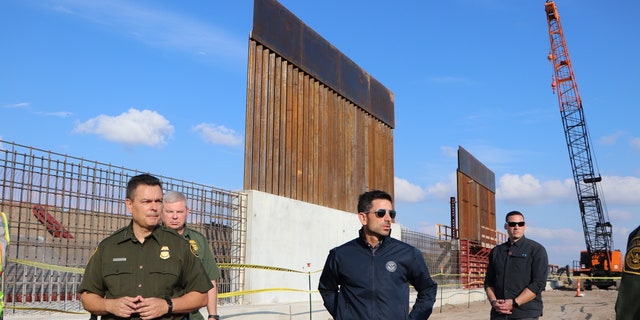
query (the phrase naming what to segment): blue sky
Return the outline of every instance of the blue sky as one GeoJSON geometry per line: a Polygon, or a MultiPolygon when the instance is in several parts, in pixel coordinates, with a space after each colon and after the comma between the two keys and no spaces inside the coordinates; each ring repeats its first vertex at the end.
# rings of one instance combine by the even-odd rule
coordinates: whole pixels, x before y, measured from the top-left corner
{"type": "MultiPolygon", "coordinates": [[[[511,210],[524,211],[528,224],[527,235],[547,246],[551,263],[570,264],[585,245],[557,99],[551,90],[551,66],[547,60],[549,42],[543,1],[486,0],[410,1],[331,0],[321,1],[282,0],[282,4],[387,87],[395,94],[396,127],[394,134],[397,221],[408,228],[434,234],[436,224],[449,224],[449,197],[455,196],[456,149],[461,145],[496,173],[498,218],[511,210]]],[[[2,140],[233,190],[242,189],[247,47],[252,20],[253,1],[7,0],[0,2],[0,111],[2,140]]],[[[603,177],[603,195],[614,230],[615,248],[625,249],[627,233],[640,224],[640,137],[637,87],[640,82],[639,1],[611,0],[604,10],[600,0],[556,0],[583,103],[597,165],[603,177]]]]}

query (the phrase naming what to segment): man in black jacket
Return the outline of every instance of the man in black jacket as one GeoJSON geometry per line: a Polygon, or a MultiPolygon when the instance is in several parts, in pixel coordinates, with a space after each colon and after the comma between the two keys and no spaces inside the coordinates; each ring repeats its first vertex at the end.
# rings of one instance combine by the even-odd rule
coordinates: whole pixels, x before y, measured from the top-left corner
{"type": "Polygon", "coordinates": [[[360,194],[358,205],[358,216],[362,226],[359,232],[359,237],[331,250],[321,275],[318,288],[324,301],[324,305],[335,320],[397,319],[429,319],[437,292],[437,284],[431,277],[422,255],[419,250],[401,241],[390,237],[391,224],[396,215],[392,202],[392,197],[384,191],[375,190],[360,194]],[[409,310],[409,283],[413,286],[418,293],[413,309],[409,310]]]}
{"type": "Polygon", "coordinates": [[[529,320],[538,319],[543,314],[543,304],[541,294],[545,289],[548,271],[548,258],[545,248],[538,243],[524,236],[526,226],[523,214],[517,211],[507,213],[504,226],[509,236],[508,241],[493,248],[490,252],[484,287],[488,298],[492,307],[490,319],[525,319],[529,320]]]}

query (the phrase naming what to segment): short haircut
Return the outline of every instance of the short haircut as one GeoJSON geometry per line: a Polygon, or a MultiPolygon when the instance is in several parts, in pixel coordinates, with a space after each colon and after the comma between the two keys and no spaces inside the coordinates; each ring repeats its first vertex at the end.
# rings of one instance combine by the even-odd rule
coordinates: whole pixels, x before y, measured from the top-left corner
{"type": "Polygon", "coordinates": [[[508,212],[505,218],[505,222],[507,222],[509,217],[511,216],[518,215],[522,216],[522,217],[524,221],[524,216],[521,212],[517,211],[512,211],[508,212]]]}
{"type": "Polygon", "coordinates": [[[162,189],[162,185],[161,181],[157,178],[149,174],[142,174],[134,176],[130,179],[127,185],[126,194],[126,198],[133,201],[134,194],[139,185],[158,186],[162,189]]]}
{"type": "Polygon", "coordinates": [[[163,196],[163,203],[174,203],[183,201],[186,205],[186,197],[183,193],[175,191],[167,191],[163,196]]]}
{"type": "Polygon", "coordinates": [[[367,212],[371,209],[373,201],[377,199],[384,199],[389,201],[393,203],[392,197],[387,192],[379,190],[374,190],[363,193],[359,196],[358,205],[358,212],[367,212]]]}

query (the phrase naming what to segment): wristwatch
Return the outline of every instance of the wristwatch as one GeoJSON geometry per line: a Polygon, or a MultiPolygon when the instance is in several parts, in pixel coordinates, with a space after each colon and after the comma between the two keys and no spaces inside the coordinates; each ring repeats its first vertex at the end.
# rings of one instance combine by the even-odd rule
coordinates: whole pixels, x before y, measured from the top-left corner
{"type": "Polygon", "coordinates": [[[213,319],[218,320],[220,319],[219,315],[215,314],[217,315],[210,315],[209,314],[208,319],[213,319]]]}
{"type": "Polygon", "coordinates": [[[519,305],[515,299],[514,297],[512,300],[512,305],[514,309],[519,307],[519,305]]]}
{"type": "Polygon", "coordinates": [[[173,304],[171,298],[168,296],[164,296],[164,298],[168,305],[168,310],[167,314],[170,315],[172,314],[173,304]]]}

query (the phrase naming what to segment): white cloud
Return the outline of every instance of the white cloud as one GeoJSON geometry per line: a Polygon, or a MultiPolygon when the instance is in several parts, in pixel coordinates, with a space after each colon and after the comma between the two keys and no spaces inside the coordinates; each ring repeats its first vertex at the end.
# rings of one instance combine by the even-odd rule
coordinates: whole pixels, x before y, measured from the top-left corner
{"type": "Polygon", "coordinates": [[[599,140],[601,144],[609,146],[614,145],[615,145],[619,138],[624,135],[624,133],[620,131],[619,131],[612,134],[605,136],[601,137],[599,140]]]}
{"type": "Polygon", "coordinates": [[[608,214],[611,220],[625,221],[626,220],[632,220],[634,216],[633,212],[629,211],[630,210],[619,209],[615,208],[617,209],[610,210],[609,209],[608,214]]]}
{"type": "Polygon", "coordinates": [[[427,222],[423,221],[419,223],[419,225],[417,231],[432,235],[436,235],[437,226],[434,224],[427,222]]]}
{"type": "Polygon", "coordinates": [[[630,140],[630,144],[633,150],[640,152],[640,138],[636,137],[631,139],[630,140]]]}
{"type": "Polygon", "coordinates": [[[552,180],[542,183],[536,178],[530,174],[519,175],[513,174],[504,174],[499,180],[499,182],[496,193],[496,199],[508,202],[526,204],[544,204],[559,201],[575,200],[575,188],[572,180],[567,179],[563,181],[556,180],[552,180]]]}
{"type": "Polygon", "coordinates": [[[453,158],[457,159],[458,154],[457,153],[457,148],[448,146],[442,146],[440,148],[443,155],[448,158],[453,158]]]}
{"type": "Polygon", "coordinates": [[[60,111],[58,112],[38,112],[37,114],[45,116],[49,116],[61,118],[66,118],[70,117],[74,114],[73,112],[65,111],[60,111]]]}
{"type": "Polygon", "coordinates": [[[619,177],[621,176],[604,176],[601,183],[604,194],[604,197],[609,204],[626,205],[640,205],[640,178],[631,176],[619,177]]]}
{"type": "Polygon", "coordinates": [[[212,25],[166,10],[161,10],[148,6],[141,6],[139,2],[112,0],[95,0],[91,1],[77,0],[64,0],[52,10],[61,13],[77,16],[96,24],[105,26],[108,30],[131,36],[148,45],[179,50],[194,55],[219,57],[234,60],[246,56],[246,44],[244,40],[230,35],[225,31],[212,25]]]}
{"type": "Polygon", "coordinates": [[[549,263],[563,266],[567,264],[571,265],[573,261],[579,259],[579,252],[585,249],[585,243],[583,231],[566,228],[561,228],[557,229],[549,228],[539,228],[531,226],[528,226],[526,230],[526,236],[543,244],[547,251],[549,258],[549,263]]]}
{"type": "Polygon", "coordinates": [[[206,123],[202,123],[197,125],[192,128],[195,131],[199,132],[202,139],[209,143],[225,145],[230,146],[236,146],[242,144],[242,136],[238,135],[234,130],[227,128],[221,125],[210,124],[206,123]]]}
{"type": "Polygon", "coordinates": [[[27,102],[21,102],[19,103],[11,104],[3,106],[6,108],[25,108],[29,106],[31,104],[27,102]]]}
{"type": "Polygon", "coordinates": [[[448,200],[451,196],[455,196],[457,193],[457,186],[454,180],[447,183],[445,182],[439,182],[434,185],[428,187],[427,190],[428,194],[432,195],[435,199],[446,199],[448,200]]]}
{"type": "Polygon", "coordinates": [[[394,186],[395,200],[401,202],[419,202],[425,199],[426,193],[420,186],[410,183],[408,180],[396,177],[394,177],[394,186]]]}
{"type": "Polygon", "coordinates": [[[166,144],[166,139],[171,138],[174,132],[174,128],[166,118],[154,111],[146,110],[129,109],[128,111],[117,116],[100,115],[84,122],[77,124],[74,130],[80,133],[94,134],[102,137],[110,141],[118,142],[133,145],[140,145],[157,146],[166,144]]]}

